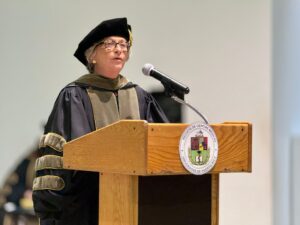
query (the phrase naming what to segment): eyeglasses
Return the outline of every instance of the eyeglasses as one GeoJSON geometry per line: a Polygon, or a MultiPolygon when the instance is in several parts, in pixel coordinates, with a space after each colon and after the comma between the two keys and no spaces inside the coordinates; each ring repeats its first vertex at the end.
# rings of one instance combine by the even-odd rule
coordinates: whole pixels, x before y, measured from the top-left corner
{"type": "Polygon", "coordinates": [[[130,48],[130,43],[126,42],[127,41],[123,42],[117,42],[113,40],[109,39],[110,40],[106,40],[99,43],[100,46],[102,43],[104,47],[107,52],[113,51],[113,50],[117,48],[118,45],[120,49],[120,50],[124,52],[127,52],[130,48]]]}

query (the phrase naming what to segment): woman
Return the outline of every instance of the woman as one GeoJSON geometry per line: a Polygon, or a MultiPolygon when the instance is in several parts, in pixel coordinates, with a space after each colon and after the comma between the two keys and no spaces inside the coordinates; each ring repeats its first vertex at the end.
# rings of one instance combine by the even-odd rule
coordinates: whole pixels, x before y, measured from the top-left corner
{"type": "Polygon", "coordinates": [[[132,43],[131,26],[127,24],[127,18],[118,18],[102,22],[89,33],[79,44],[74,56],[87,67],[90,73],[81,77],[67,86],[60,92],[46,126],[44,134],[41,139],[39,151],[40,155],[36,162],[36,177],[33,183],[33,195],[34,207],[42,225],[94,225],[98,224],[98,173],[64,170],[62,166],[63,144],[73,139],[122,119],[140,119],[152,122],[167,122],[166,117],[152,96],[136,85],[128,81],[120,73],[129,57],[130,50],[132,43]]]}

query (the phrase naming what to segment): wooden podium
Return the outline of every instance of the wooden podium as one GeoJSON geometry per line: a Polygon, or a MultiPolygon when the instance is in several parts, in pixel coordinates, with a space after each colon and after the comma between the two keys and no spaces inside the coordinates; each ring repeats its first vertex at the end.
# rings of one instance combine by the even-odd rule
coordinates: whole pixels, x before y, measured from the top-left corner
{"type": "Polygon", "coordinates": [[[191,175],[181,164],[178,147],[181,135],[189,124],[155,124],[140,120],[123,120],[74,140],[64,145],[64,168],[69,169],[100,172],[99,215],[99,225],[106,225],[218,225],[219,177],[219,173],[238,172],[251,172],[252,125],[248,123],[234,123],[228,122],[221,124],[211,124],[218,138],[219,152],[216,164],[210,173],[201,176],[191,175]]]}

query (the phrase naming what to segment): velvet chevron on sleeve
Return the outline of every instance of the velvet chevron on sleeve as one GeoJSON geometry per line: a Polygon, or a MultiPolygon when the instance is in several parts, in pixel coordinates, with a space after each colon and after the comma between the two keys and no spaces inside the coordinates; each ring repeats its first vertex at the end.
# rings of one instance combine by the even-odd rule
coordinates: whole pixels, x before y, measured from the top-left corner
{"type": "MultiPolygon", "coordinates": [[[[87,86],[81,86],[77,84],[71,84],[64,88],[60,93],[55,103],[45,128],[45,132],[40,141],[39,156],[37,159],[35,168],[36,172],[36,177],[33,184],[33,198],[35,211],[40,219],[40,225],[98,225],[98,214],[99,174],[94,172],[88,172],[67,170],[63,169],[63,147],[64,143],[93,131],[96,129],[95,126],[92,103],[87,92],[87,86]]],[[[135,88],[137,96],[140,118],[149,122],[157,122],[162,123],[168,121],[164,113],[158,104],[152,96],[137,85],[130,84],[125,88],[135,88]]]]}
{"type": "Polygon", "coordinates": [[[53,221],[53,224],[67,224],[64,222],[68,221],[68,224],[80,224],[84,225],[97,224],[98,222],[97,216],[98,212],[98,173],[67,170],[62,169],[62,164],[55,163],[64,154],[60,148],[59,141],[68,141],[81,136],[94,130],[94,124],[92,110],[88,97],[83,88],[76,86],[68,86],[62,90],[57,99],[45,128],[44,138],[41,139],[38,162],[42,165],[38,167],[36,162],[36,177],[33,187],[33,198],[35,210],[41,221],[41,225],[49,223],[49,221],[53,221]],[[61,182],[60,186],[52,186],[56,182],[61,182]]]}

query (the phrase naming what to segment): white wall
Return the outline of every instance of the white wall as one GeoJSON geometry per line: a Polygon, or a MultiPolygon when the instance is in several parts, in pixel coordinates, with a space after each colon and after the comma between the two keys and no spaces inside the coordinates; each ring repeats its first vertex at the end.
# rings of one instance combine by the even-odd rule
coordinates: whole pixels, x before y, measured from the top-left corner
{"type": "MultiPolygon", "coordinates": [[[[67,0],[63,1],[13,0],[0,0],[0,7],[0,59],[1,69],[0,96],[2,104],[0,111],[1,127],[0,134],[2,138],[0,144],[1,151],[0,176],[2,180],[17,159],[34,144],[41,133],[41,124],[48,116],[59,90],[66,84],[86,71],[72,55],[82,37],[102,20],[115,17],[126,16],[133,27],[134,43],[131,58],[123,73],[150,91],[161,85],[156,80],[141,75],[141,67],[148,61],[161,70],[188,85],[191,91],[186,99],[207,116],[211,123],[219,123],[225,121],[248,121],[253,123],[253,172],[249,174],[225,174],[221,175],[220,204],[220,225],[270,225],[272,204],[271,171],[271,148],[270,143],[271,123],[270,119],[271,97],[270,47],[271,43],[270,0],[229,0],[225,1],[209,0],[163,1],[159,0],[149,1],[99,1],[67,0]]],[[[187,109],[186,121],[193,122],[200,118],[187,109]]]]}
{"type": "MultiPolygon", "coordinates": [[[[296,202],[300,192],[298,188],[293,190],[293,187],[299,179],[299,171],[296,173],[291,170],[297,166],[291,163],[299,163],[299,158],[294,158],[291,149],[292,143],[292,139],[300,136],[300,66],[299,62],[300,56],[300,47],[299,43],[300,37],[300,1],[290,0],[274,0],[273,9],[273,93],[273,133],[274,185],[274,225],[296,225],[300,223],[293,221],[293,214],[299,216],[299,202],[296,202]]],[[[299,156],[299,154],[294,153],[295,156],[299,156]]]]}

